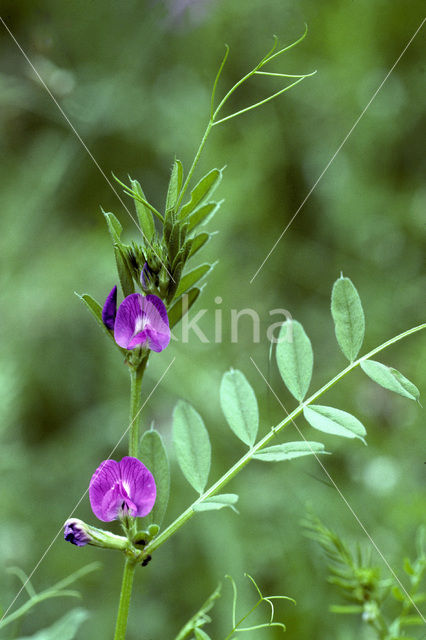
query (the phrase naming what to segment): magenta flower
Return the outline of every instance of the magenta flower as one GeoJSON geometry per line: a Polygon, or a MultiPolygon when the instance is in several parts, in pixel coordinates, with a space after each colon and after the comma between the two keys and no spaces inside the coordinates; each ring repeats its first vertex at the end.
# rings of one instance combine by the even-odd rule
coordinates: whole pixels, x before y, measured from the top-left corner
{"type": "Polygon", "coordinates": [[[138,346],[145,347],[154,351],[159,352],[168,346],[170,339],[170,330],[166,307],[160,298],[152,294],[144,296],[137,293],[127,296],[120,305],[117,312],[117,289],[115,285],[108,295],[102,310],[102,321],[109,330],[114,330],[114,337],[117,344],[127,350],[131,350],[138,346]]]}
{"type": "Polygon", "coordinates": [[[119,462],[108,460],[102,462],[93,475],[89,487],[89,496],[92,509],[97,518],[105,522],[123,518],[128,516],[135,517],[144,517],[152,510],[156,497],[156,487],[154,479],[151,473],[137,458],[126,456],[119,462]]]}
{"type": "Polygon", "coordinates": [[[108,295],[102,310],[102,320],[104,324],[108,329],[113,330],[115,322],[116,315],[117,299],[117,286],[115,285],[108,295]]]}
{"type": "Polygon", "coordinates": [[[128,350],[141,346],[159,352],[166,348],[170,341],[170,330],[166,307],[159,297],[152,295],[145,296],[136,293],[127,296],[119,306],[114,327],[114,338],[118,345],[128,350]]]}

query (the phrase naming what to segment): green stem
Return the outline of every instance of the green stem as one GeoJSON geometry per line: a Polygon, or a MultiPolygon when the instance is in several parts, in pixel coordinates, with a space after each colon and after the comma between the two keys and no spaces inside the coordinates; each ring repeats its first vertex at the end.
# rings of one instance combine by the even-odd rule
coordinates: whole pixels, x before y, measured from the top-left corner
{"type": "MultiPolygon", "coordinates": [[[[139,443],[139,431],[141,407],[141,393],[142,381],[148,359],[148,353],[143,359],[138,366],[130,368],[131,387],[130,396],[130,426],[129,449],[129,456],[138,457],[139,443]]],[[[133,580],[136,564],[134,559],[126,558],[123,574],[114,640],[125,640],[126,629],[132,590],[133,580]]],[[[130,530],[130,525],[126,528],[130,530]]]]}
{"type": "Polygon", "coordinates": [[[142,362],[138,368],[131,368],[130,371],[131,382],[130,401],[130,426],[129,449],[129,456],[138,457],[139,441],[139,431],[141,407],[141,395],[142,381],[148,358],[148,355],[142,362]]]}
{"type": "Polygon", "coordinates": [[[156,538],[146,546],[145,551],[150,554],[159,547],[179,529],[194,515],[196,506],[205,500],[218,492],[250,462],[254,454],[260,450],[265,446],[281,431],[299,415],[301,414],[304,408],[322,395],[362,362],[366,360],[395,343],[412,334],[426,328],[426,323],[408,330],[394,337],[355,361],[349,365],[311,396],[302,403],[268,433],[243,456],[215,483],[207,490],[156,538]]]}
{"type": "Polygon", "coordinates": [[[125,640],[128,616],[133,582],[134,573],[136,565],[132,559],[127,558],[125,564],[123,575],[118,612],[114,638],[114,640],[125,640]]]}
{"type": "MultiPolygon", "coordinates": [[[[214,107],[215,96],[217,85],[227,59],[230,48],[226,45],[226,51],[215,79],[211,96],[211,107],[210,118],[201,142],[180,193],[178,199],[176,206],[177,211],[181,204],[207,139],[212,127],[260,106],[268,102],[289,89],[305,78],[316,73],[301,75],[292,75],[268,73],[259,71],[266,63],[295,46],[305,38],[307,31],[307,27],[305,27],[305,32],[299,39],[274,54],[278,41],[276,37],[272,48],[253,69],[232,86],[219,103],[215,110],[214,107]],[[276,75],[280,75],[284,77],[298,77],[297,81],[270,96],[265,99],[221,119],[217,120],[218,115],[228,100],[237,89],[255,74],[276,75]]],[[[157,211],[152,209],[154,213],[159,215],[157,211]]],[[[118,181],[127,189],[126,185],[118,181]]],[[[152,207],[147,202],[146,205],[152,207]]]]}
{"type": "Polygon", "coordinates": [[[191,166],[182,188],[176,205],[176,210],[178,210],[188,186],[194,172],[203,149],[211,129],[213,125],[213,120],[211,119],[208,124],[205,131],[202,139],[191,166]]]}

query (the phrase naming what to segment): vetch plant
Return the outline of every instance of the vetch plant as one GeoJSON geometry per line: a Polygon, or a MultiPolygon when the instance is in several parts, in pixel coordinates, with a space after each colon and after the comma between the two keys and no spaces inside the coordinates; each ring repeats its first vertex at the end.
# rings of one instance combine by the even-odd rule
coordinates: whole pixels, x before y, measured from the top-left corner
{"type": "Polygon", "coordinates": [[[424,621],[415,606],[426,601],[426,592],[421,590],[426,574],[426,533],[424,527],[419,528],[416,541],[417,556],[413,562],[408,557],[404,561],[404,569],[409,581],[409,589],[404,593],[394,577],[382,578],[380,567],[373,565],[370,550],[366,551],[361,549],[359,544],[355,550],[350,549],[344,540],[334,531],[325,526],[320,519],[312,515],[308,515],[304,522],[307,535],[320,545],[329,563],[328,567],[330,574],[328,581],[337,587],[343,597],[349,604],[332,605],[329,611],[342,615],[359,616],[363,623],[373,629],[375,637],[379,640],[415,640],[410,636],[406,636],[405,629],[423,625],[424,621]]]}
{"type": "MultiPolygon", "coordinates": [[[[295,604],[294,600],[286,596],[272,595],[274,596],[264,596],[255,581],[249,574],[245,574],[254,587],[258,595],[258,599],[253,606],[240,617],[237,612],[238,588],[232,576],[226,575],[232,586],[233,597],[232,602],[232,613],[231,630],[226,636],[224,640],[230,640],[239,636],[237,634],[274,627],[277,627],[285,631],[286,629],[284,624],[274,620],[275,613],[274,600],[284,600],[289,601],[295,604]],[[270,612],[268,621],[255,624],[250,624],[250,619],[252,615],[259,607],[263,603],[268,603],[270,612]]],[[[209,613],[215,605],[215,601],[221,596],[221,583],[208,598],[194,616],[185,624],[174,640],[183,640],[192,637],[196,640],[210,640],[210,637],[204,629],[205,625],[211,622],[209,613]]]]}
{"type": "MultiPolygon", "coordinates": [[[[9,573],[15,574],[22,583],[28,595],[28,600],[16,610],[3,616],[0,621],[0,630],[22,618],[28,614],[34,607],[43,602],[52,598],[70,597],[75,598],[81,597],[78,591],[67,588],[77,580],[100,568],[100,563],[95,562],[85,566],[43,591],[37,593],[34,588],[29,577],[20,569],[16,567],[12,567],[8,569],[9,573]]],[[[74,608],[48,628],[41,630],[37,635],[41,638],[63,638],[67,637],[71,640],[74,636],[80,626],[88,616],[88,612],[80,608],[74,608]]],[[[76,534],[80,542],[82,538],[80,533],[76,534]]],[[[71,531],[71,526],[70,524],[67,531],[71,531]]]]}
{"type": "MultiPolygon", "coordinates": [[[[301,41],[277,51],[277,39],[269,53],[228,91],[216,107],[216,89],[229,52],[227,48],[213,86],[209,121],[193,162],[185,177],[182,162],[174,161],[163,210],[159,211],[148,201],[138,181],[130,179],[130,187],[119,181],[126,193],[134,200],[141,237],[140,243],[125,244],[122,240],[122,225],[113,213],[104,213],[112,241],[118,276],[124,298],[117,310],[117,286],[113,287],[102,306],[86,293],[80,296],[128,367],[131,381],[129,454],[120,461],[104,460],[90,480],[89,495],[93,513],[103,522],[120,521],[124,536],[117,536],[72,518],[65,523],[64,538],[77,546],[93,545],[123,552],[125,561],[114,639],[125,640],[134,575],[138,565],[145,566],[159,548],[198,512],[229,508],[235,511],[239,495],[223,491],[230,481],[253,460],[264,463],[286,461],[305,456],[326,454],[324,443],[304,438],[298,441],[277,442],[277,436],[301,414],[316,431],[366,442],[366,427],[346,410],[316,403],[323,394],[358,366],[377,383],[412,400],[420,398],[417,388],[399,372],[371,359],[387,347],[424,328],[424,324],[408,330],[359,357],[365,330],[364,312],[357,290],[349,278],[341,276],[333,287],[331,307],[337,341],[349,364],[328,382],[309,396],[314,362],[313,346],[301,323],[289,317],[282,325],[276,349],[277,365],[285,386],[299,404],[259,440],[258,433],[261,418],[255,393],[243,373],[232,369],[224,374],[219,393],[220,404],[229,427],[242,444],[243,454],[221,477],[208,486],[212,454],[208,430],[200,413],[185,400],[179,401],[173,412],[173,438],[177,461],[184,476],[196,494],[196,498],[176,519],[161,530],[169,499],[170,469],[166,447],[159,432],[153,427],[140,435],[141,391],[143,376],[151,354],[168,348],[171,329],[187,314],[200,295],[214,264],[202,263],[188,269],[188,263],[202,251],[212,234],[199,228],[211,220],[222,202],[212,199],[224,170],[212,169],[196,183],[185,201],[201,153],[212,128],[270,101],[311,74],[294,76],[282,73],[263,71],[264,66],[301,41]],[[298,78],[285,87],[254,104],[227,115],[222,114],[225,104],[240,86],[255,75],[298,78]],[[141,530],[138,518],[146,519],[141,530]]],[[[272,601],[280,596],[264,597],[251,577],[260,598],[254,608],[266,601],[272,609],[270,623],[245,627],[236,619],[234,602],[233,624],[227,640],[240,632],[283,624],[274,622],[272,601]]],[[[184,628],[177,638],[209,639],[207,632],[195,623],[184,628]]],[[[203,611],[203,616],[212,603],[210,599],[203,611]]]]}

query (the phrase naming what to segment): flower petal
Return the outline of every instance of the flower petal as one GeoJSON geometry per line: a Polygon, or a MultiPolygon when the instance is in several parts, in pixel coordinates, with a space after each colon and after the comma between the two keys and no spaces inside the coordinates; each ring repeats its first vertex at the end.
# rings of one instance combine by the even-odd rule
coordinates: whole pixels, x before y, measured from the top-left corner
{"type": "Polygon", "coordinates": [[[143,346],[147,346],[148,344],[148,336],[147,329],[144,329],[144,330],[140,332],[133,336],[129,343],[127,347],[129,350],[134,348],[139,345],[143,346]]]}
{"type": "Polygon", "coordinates": [[[117,299],[117,286],[115,285],[108,295],[102,310],[102,319],[104,324],[108,329],[113,330],[115,322],[116,315],[117,299]]]}
{"type": "Polygon", "coordinates": [[[148,335],[148,347],[152,350],[159,352],[166,348],[170,341],[170,335],[169,322],[166,308],[161,299],[157,296],[151,294],[146,296],[144,309],[147,315],[148,321],[147,331],[148,335]]]}
{"type": "Polygon", "coordinates": [[[119,307],[115,321],[114,334],[115,341],[122,347],[129,350],[144,344],[149,348],[155,351],[162,351],[170,343],[170,332],[166,308],[161,299],[154,295],[141,296],[143,295],[136,293],[126,297],[119,307]]]}
{"type": "Polygon", "coordinates": [[[117,518],[117,514],[112,517],[108,508],[109,504],[105,504],[104,500],[106,495],[111,491],[116,483],[120,481],[120,470],[119,463],[114,460],[106,460],[101,463],[92,476],[89,486],[89,497],[92,510],[97,518],[105,522],[113,520],[117,518]],[[104,508],[107,507],[106,513],[104,508]]]}
{"type": "Polygon", "coordinates": [[[141,461],[134,457],[126,456],[119,463],[121,479],[125,489],[129,496],[131,501],[135,504],[137,511],[134,515],[136,517],[142,517],[147,515],[152,509],[154,505],[156,497],[156,487],[154,477],[141,461]]]}
{"type": "Polygon", "coordinates": [[[170,331],[167,333],[160,333],[149,327],[148,326],[145,332],[147,336],[147,342],[149,349],[150,349],[156,352],[160,352],[167,347],[170,341],[170,331]]]}
{"type": "Polygon", "coordinates": [[[137,322],[142,320],[142,305],[143,295],[135,293],[126,297],[120,305],[118,309],[114,330],[114,338],[118,345],[126,349],[133,348],[128,346],[135,334],[139,332],[142,328],[141,326],[137,332],[137,322]]]}
{"type": "Polygon", "coordinates": [[[76,518],[72,518],[67,520],[64,525],[64,539],[68,541],[77,546],[84,546],[88,544],[91,540],[91,538],[87,531],[87,527],[84,522],[76,518]]]}
{"type": "Polygon", "coordinates": [[[114,486],[104,495],[102,502],[102,521],[112,521],[127,515],[135,517],[137,514],[137,507],[129,497],[128,493],[125,489],[121,480],[115,482],[114,486]]]}
{"type": "MultiPolygon", "coordinates": [[[[150,294],[145,297],[145,300],[154,306],[160,315],[160,317],[163,322],[168,328],[169,322],[166,308],[164,304],[161,299],[157,295],[150,294]]],[[[159,330],[160,326],[155,327],[159,330]]],[[[154,322],[157,318],[153,318],[154,322]]]]}

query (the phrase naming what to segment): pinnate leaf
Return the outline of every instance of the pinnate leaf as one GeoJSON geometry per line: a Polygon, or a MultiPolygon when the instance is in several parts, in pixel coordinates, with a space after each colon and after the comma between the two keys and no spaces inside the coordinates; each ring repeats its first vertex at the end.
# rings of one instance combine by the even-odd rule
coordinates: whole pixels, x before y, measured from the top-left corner
{"type": "Polygon", "coordinates": [[[117,270],[120,282],[124,296],[126,297],[134,292],[134,285],[132,276],[129,267],[122,249],[119,245],[114,245],[114,253],[116,261],[117,270]]]}
{"type": "Polygon", "coordinates": [[[201,223],[206,224],[215,214],[219,208],[223,201],[224,200],[217,202],[212,202],[204,204],[196,208],[192,213],[188,219],[189,226],[188,228],[190,232],[194,228],[201,223]]]}
{"type": "Polygon", "coordinates": [[[209,437],[203,421],[198,412],[188,403],[183,401],[179,401],[174,410],[173,417],[173,437],[178,463],[185,477],[195,490],[202,493],[207,483],[211,461],[211,447],[209,437]]]}
{"type": "Polygon", "coordinates": [[[235,494],[220,494],[207,498],[193,507],[195,511],[199,511],[218,510],[227,507],[232,508],[235,512],[236,510],[234,506],[238,502],[239,496],[235,494]]]}
{"type": "Polygon", "coordinates": [[[311,343],[301,324],[294,320],[288,320],[282,324],[276,349],[276,355],[278,367],[282,378],[290,393],[301,403],[306,395],[311,381],[313,366],[313,353],[311,343]]]}
{"type": "Polygon", "coordinates": [[[195,640],[211,640],[211,638],[203,629],[199,628],[195,628],[194,631],[195,636],[195,640]]]}
{"type": "Polygon", "coordinates": [[[261,461],[270,462],[284,461],[304,456],[322,454],[328,453],[324,449],[324,444],[312,441],[298,441],[296,442],[289,442],[268,447],[263,448],[253,455],[253,458],[261,461]]]}
{"type": "MultiPolygon", "coordinates": [[[[144,237],[148,244],[151,242],[155,231],[155,226],[152,211],[136,198],[134,198],[135,207],[141,230],[144,237]]],[[[146,201],[147,200],[141,186],[137,180],[130,179],[132,190],[141,198],[146,201]]]]}
{"type": "Polygon", "coordinates": [[[259,415],[257,401],[254,391],[242,372],[232,369],[223,375],[220,390],[220,401],[222,410],[229,425],[232,430],[243,442],[249,446],[253,445],[256,439],[259,423],[259,415]]]}
{"type": "Polygon", "coordinates": [[[200,295],[202,288],[195,287],[184,293],[182,297],[177,300],[173,305],[168,312],[169,324],[171,330],[182,318],[187,313],[198,297],[200,295]]]}
{"type": "Polygon", "coordinates": [[[122,245],[120,240],[122,231],[122,225],[113,213],[102,211],[104,216],[112,239],[114,244],[122,245]]]}
{"type": "Polygon", "coordinates": [[[399,394],[415,401],[419,401],[420,393],[416,386],[397,370],[376,361],[370,360],[365,360],[360,363],[361,368],[371,379],[384,388],[399,394]]]}
{"type": "Polygon", "coordinates": [[[176,297],[180,296],[195,284],[202,278],[215,266],[204,262],[204,264],[198,266],[193,269],[185,274],[181,279],[178,287],[176,293],[176,297]]]}
{"type": "Polygon", "coordinates": [[[166,212],[173,210],[175,206],[182,186],[183,176],[183,168],[180,160],[176,159],[174,162],[169,183],[166,201],[166,212]]]}
{"type": "Polygon", "coordinates": [[[88,612],[85,610],[80,608],[76,608],[71,610],[49,627],[41,630],[30,636],[20,637],[16,640],[58,640],[59,638],[62,640],[73,640],[75,637],[80,626],[89,616],[88,612]]]}
{"type": "Polygon", "coordinates": [[[359,295],[355,287],[349,278],[341,277],[334,284],[332,292],[331,305],[331,310],[335,326],[335,332],[338,343],[343,353],[351,363],[354,361],[358,354],[363,342],[365,329],[365,321],[363,309],[359,295]]]}
{"type": "Polygon", "coordinates": [[[144,521],[148,525],[152,523],[161,525],[168,505],[170,488],[170,469],[166,450],[161,436],[158,431],[152,429],[145,432],[141,439],[139,452],[139,456],[141,460],[154,476],[157,491],[155,504],[151,512],[146,517],[144,521]]]}
{"type": "Polygon", "coordinates": [[[76,294],[83,302],[101,328],[108,336],[112,341],[117,348],[124,353],[126,351],[118,346],[114,339],[112,332],[104,325],[102,318],[102,308],[98,302],[94,298],[88,294],[76,294]]]}
{"type": "Polygon", "coordinates": [[[360,438],[365,444],[364,437],[367,434],[365,428],[359,420],[347,412],[332,407],[317,405],[309,405],[303,409],[304,416],[308,423],[314,428],[323,432],[349,438],[360,438]]]}
{"type": "Polygon", "coordinates": [[[200,249],[208,242],[212,234],[211,234],[207,232],[202,232],[193,238],[190,251],[188,257],[189,258],[190,258],[200,249]]]}
{"type": "Polygon", "coordinates": [[[182,206],[179,217],[184,218],[188,215],[206,198],[211,195],[220,182],[222,177],[222,171],[217,169],[213,169],[200,180],[191,192],[191,196],[189,202],[182,206]]]}

